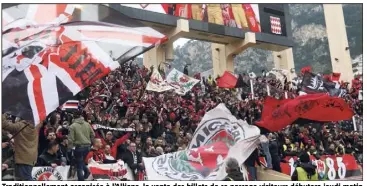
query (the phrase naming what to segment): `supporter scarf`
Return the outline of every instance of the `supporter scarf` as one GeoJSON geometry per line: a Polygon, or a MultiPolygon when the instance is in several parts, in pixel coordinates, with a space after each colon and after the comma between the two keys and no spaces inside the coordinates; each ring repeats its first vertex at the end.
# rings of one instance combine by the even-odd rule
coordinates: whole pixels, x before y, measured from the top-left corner
{"type": "Polygon", "coordinates": [[[136,131],[132,128],[116,128],[108,127],[98,124],[93,124],[92,127],[95,130],[102,129],[112,131],[128,132],[131,132],[136,131]]]}

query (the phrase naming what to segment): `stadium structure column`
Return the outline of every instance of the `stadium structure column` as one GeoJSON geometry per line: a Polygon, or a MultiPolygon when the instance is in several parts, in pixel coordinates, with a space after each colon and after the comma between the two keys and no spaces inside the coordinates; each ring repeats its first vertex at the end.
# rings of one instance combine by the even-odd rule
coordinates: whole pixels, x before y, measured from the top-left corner
{"type": "Polygon", "coordinates": [[[351,82],[353,78],[353,74],[351,58],[349,48],[344,17],[342,6],[341,4],[324,4],[324,13],[327,33],[329,45],[330,54],[333,72],[337,72],[341,74],[340,80],[351,82]]]}
{"type": "Polygon", "coordinates": [[[145,67],[150,68],[153,64],[153,66],[158,67],[160,63],[165,63],[169,61],[172,61],[174,57],[173,51],[173,42],[189,33],[189,24],[188,20],[184,19],[179,19],[178,21],[177,19],[177,24],[176,28],[169,30],[163,33],[168,37],[168,41],[160,45],[155,47],[144,54],[144,58],[143,63],[145,67]]]}
{"type": "Polygon", "coordinates": [[[222,76],[226,69],[227,70],[231,70],[228,68],[234,69],[233,65],[233,63],[231,67],[227,67],[227,65],[225,53],[225,46],[224,44],[212,43],[211,45],[212,55],[213,71],[213,75],[215,79],[218,76],[222,76]]]}
{"type": "Polygon", "coordinates": [[[235,56],[239,54],[248,48],[253,46],[256,45],[256,37],[255,33],[250,32],[246,32],[244,40],[231,43],[227,44],[227,45],[212,43],[212,57],[213,65],[214,77],[220,76],[226,71],[228,71],[234,73],[234,60],[235,56]]]}
{"type": "Polygon", "coordinates": [[[292,80],[295,76],[294,72],[293,74],[292,72],[294,68],[294,65],[293,52],[292,48],[287,48],[277,51],[273,51],[274,67],[274,68],[279,69],[285,70],[289,73],[287,73],[287,77],[288,81],[292,80]]]}

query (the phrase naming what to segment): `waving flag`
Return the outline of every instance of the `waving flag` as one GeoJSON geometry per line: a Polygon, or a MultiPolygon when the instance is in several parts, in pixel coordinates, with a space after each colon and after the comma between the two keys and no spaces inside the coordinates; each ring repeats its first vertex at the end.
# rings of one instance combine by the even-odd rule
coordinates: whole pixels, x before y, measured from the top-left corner
{"type": "Polygon", "coordinates": [[[168,74],[166,79],[168,84],[172,87],[173,87],[176,93],[180,95],[184,95],[194,87],[200,80],[193,78],[175,69],[172,69],[170,73],[168,74]]]}
{"type": "Polygon", "coordinates": [[[143,158],[148,180],[222,180],[226,176],[225,167],[225,162],[228,157],[235,158],[241,164],[246,160],[256,147],[259,142],[258,138],[260,134],[260,130],[255,126],[248,125],[245,121],[236,119],[224,105],[220,104],[215,108],[206,113],[194,134],[192,140],[189,144],[186,150],[176,152],[162,155],[154,158],[143,158]]]}
{"type": "Polygon", "coordinates": [[[2,93],[3,103],[3,111],[38,124],[50,113],[80,91],[116,68],[121,64],[148,50],[166,40],[164,35],[146,26],[141,23],[103,5],[83,5],[83,9],[76,9],[75,5],[63,4],[52,5],[23,4],[1,10],[6,15],[5,19],[7,23],[3,32],[3,41],[8,44],[3,45],[2,81],[3,89],[2,93]],[[104,14],[95,16],[96,11],[104,14]],[[46,17],[49,13],[51,17],[46,17]]]}
{"type": "Polygon", "coordinates": [[[285,70],[273,69],[267,73],[266,76],[270,76],[270,77],[272,76],[279,80],[281,83],[282,87],[284,87],[285,79],[286,81],[286,76],[288,72],[285,70]]]}
{"type": "Polygon", "coordinates": [[[320,76],[307,71],[304,74],[304,76],[302,82],[302,91],[306,92],[307,93],[318,93],[327,92],[327,90],[324,86],[324,84],[323,77],[320,76]]]}
{"type": "Polygon", "coordinates": [[[309,72],[305,72],[302,83],[302,91],[308,94],[319,93],[327,93],[331,96],[341,97],[345,96],[346,92],[346,90],[341,88],[338,82],[333,82],[318,75],[309,72]]]}
{"type": "Polygon", "coordinates": [[[218,79],[217,80],[217,86],[221,88],[235,88],[237,83],[237,77],[235,76],[231,73],[227,71],[225,71],[223,75],[218,79]]]}
{"type": "Polygon", "coordinates": [[[294,99],[290,100],[277,100],[273,98],[268,97],[265,101],[262,117],[261,121],[257,122],[257,125],[266,129],[272,132],[276,132],[282,129],[296,121],[298,119],[304,119],[323,122],[332,121],[348,120],[352,118],[353,114],[352,110],[349,106],[343,99],[329,96],[325,94],[310,94],[308,95],[300,96],[294,99]]]}
{"type": "Polygon", "coordinates": [[[146,88],[146,90],[151,91],[158,92],[162,92],[174,89],[167,83],[167,81],[163,79],[161,75],[156,68],[155,68],[153,72],[146,88]]]}

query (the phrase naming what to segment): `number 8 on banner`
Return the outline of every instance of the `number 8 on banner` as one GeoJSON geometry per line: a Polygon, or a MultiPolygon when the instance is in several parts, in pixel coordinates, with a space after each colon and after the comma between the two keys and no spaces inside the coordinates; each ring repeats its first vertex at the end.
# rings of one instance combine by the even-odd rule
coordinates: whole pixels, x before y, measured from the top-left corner
{"type": "Polygon", "coordinates": [[[334,162],[331,158],[327,157],[329,158],[325,158],[327,159],[325,160],[328,168],[329,169],[328,172],[328,179],[330,180],[334,180],[336,177],[336,172],[334,166],[334,162]]]}

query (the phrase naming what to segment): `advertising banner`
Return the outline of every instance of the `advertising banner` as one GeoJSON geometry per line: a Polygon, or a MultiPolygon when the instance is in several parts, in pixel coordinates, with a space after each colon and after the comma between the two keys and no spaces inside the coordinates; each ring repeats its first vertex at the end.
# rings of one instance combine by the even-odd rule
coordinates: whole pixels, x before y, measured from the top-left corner
{"type": "Polygon", "coordinates": [[[200,21],[223,25],[230,27],[236,27],[244,29],[248,29],[254,32],[261,32],[259,10],[258,4],[122,4],[122,6],[130,7],[140,9],[177,16],[200,21]]]}

